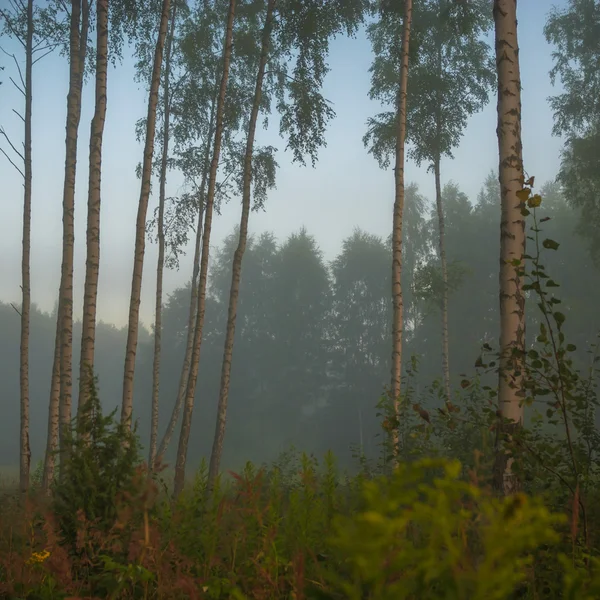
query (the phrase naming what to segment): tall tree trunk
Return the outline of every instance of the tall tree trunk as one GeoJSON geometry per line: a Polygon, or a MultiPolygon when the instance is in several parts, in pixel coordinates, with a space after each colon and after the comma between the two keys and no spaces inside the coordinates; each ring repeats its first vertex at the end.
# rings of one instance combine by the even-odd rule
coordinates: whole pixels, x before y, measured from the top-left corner
{"type": "Polygon", "coordinates": [[[82,410],[89,397],[90,379],[93,375],[95,344],[97,297],[100,261],[100,231],[102,146],[107,102],[108,36],[108,8],[109,0],[97,0],[97,30],[95,101],[95,112],[91,122],[89,153],[89,171],[86,246],[87,254],[84,293],[79,382],[78,409],[78,419],[83,416],[82,410]]]}
{"type": "MultiPolygon", "coordinates": [[[[499,176],[501,192],[500,271],[500,341],[499,410],[501,417],[508,420],[508,424],[499,429],[498,438],[512,435],[523,423],[522,388],[523,379],[522,370],[525,345],[525,303],[516,266],[511,262],[516,259],[522,263],[525,252],[525,221],[521,213],[522,203],[516,194],[524,186],[521,133],[521,88],[517,33],[516,0],[495,0],[493,11],[495,25],[496,59],[498,78],[498,118],[499,176]]],[[[497,443],[495,483],[498,490],[506,495],[513,493],[519,488],[519,482],[511,467],[512,461],[503,451],[502,444],[497,443]]]]}
{"type": "Polygon", "coordinates": [[[214,134],[214,125],[216,106],[219,94],[215,94],[212,101],[207,138],[205,149],[201,184],[198,193],[199,202],[195,241],[195,247],[191,285],[191,291],[187,330],[186,347],[178,389],[178,393],[169,423],[158,450],[155,463],[161,461],[169,445],[185,399],[191,363],[197,311],[198,282],[203,220],[205,205],[206,187],[208,180],[209,164],[214,134]]]}
{"type": "Polygon", "coordinates": [[[183,489],[185,481],[185,468],[198,372],[205,311],[206,289],[212,219],[213,208],[216,188],[216,179],[221,147],[225,101],[233,42],[233,25],[235,14],[236,0],[230,0],[229,10],[225,42],[223,70],[216,113],[216,126],[212,160],[210,169],[202,245],[202,254],[198,287],[198,304],[192,356],[185,401],[176,464],[174,482],[174,496],[177,497],[183,489]]]}
{"type": "MultiPolygon", "coordinates": [[[[63,192],[63,234],[61,276],[57,317],[57,333],[60,339],[60,350],[55,356],[52,374],[48,429],[51,430],[54,416],[58,410],[61,461],[64,462],[66,449],[63,436],[71,421],[72,367],[72,329],[74,218],[74,203],[77,157],[78,131],[81,112],[81,101],[89,21],[89,11],[88,0],[72,0],[71,5],[70,34],[70,59],[69,89],[67,100],[65,173],[63,192]]],[[[48,469],[45,475],[49,485],[51,481],[48,477],[53,468],[54,461],[47,456],[46,465],[48,469]]],[[[51,439],[48,443],[55,445],[55,441],[51,439]]]]}
{"type": "Polygon", "coordinates": [[[42,483],[42,488],[47,495],[50,491],[50,487],[54,479],[55,467],[55,453],[58,445],[59,429],[59,408],[60,386],[60,361],[61,339],[61,324],[60,307],[57,310],[57,324],[55,338],[51,384],[47,430],[47,436],[42,483]]]}
{"type": "Polygon", "coordinates": [[[165,58],[165,68],[163,86],[163,133],[159,191],[158,242],[157,276],[155,306],[154,343],[151,427],[149,459],[148,465],[151,470],[155,463],[158,428],[159,408],[160,371],[162,323],[162,295],[165,245],[164,232],[164,211],[166,191],[166,181],[168,160],[170,113],[170,98],[169,93],[171,52],[174,35],[177,3],[173,5],[165,58]]]}
{"type": "Polygon", "coordinates": [[[135,365],[139,324],[139,309],[140,305],[145,245],[147,208],[149,201],[155,133],[156,113],[164,48],[169,20],[170,0],[163,0],[159,33],[155,51],[147,114],[144,158],[142,167],[141,188],[136,225],[135,251],[130,300],[127,342],[124,369],[121,420],[127,427],[131,427],[135,365]]]}
{"type": "Polygon", "coordinates": [[[451,398],[449,356],[448,310],[448,278],[447,261],[445,245],[445,224],[442,200],[441,180],[440,169],[440,158],[438,155],[434,162],[434,169],[436,196],[436,207],[438,219],[439,237],[439,247],[442,275],[442,301],[441,305],[442,325],[442,361],[444,390],[446,401],[450,402],[451,398]]]}
{"type": "Polygon", "coordinates": [[[262,89],[266,65],[268,57],[274,11],[276,0],[268,0],[264,25],[262,35],[261,52],[259,62],[253,104],[250,117],[244,161],[242,201],[242,208],[238,243],[232,262],[232,277],[231,281],[226,335],[224,347],[216,425],[209,467],[209,481],[213,482],[218,474],[222,452],[225,432],[228,398],[239,293],[243,256],[246,248],[249,217],[251,202],[252,162],[256,128],[262,95],[262,89]]]}
{"type": "Polygon", "coordinates": [[[169,445],[185,399],[191,363],[195,330],[197,309],[198,283],[203,221],[205,206],[206,189],[210,164],[210,158],[214,133],[216,113],[216,107],[218,100],[218,89],[215,80],[215,93],[212,100],[209,124],[203,161],[202,179],[198,194],[198,214],[196,227],[195,246],[191,284],[191,290],[185,353],[181,371],[177,397],[170,420],[160,445],[155,459],[154,468],[162,460],[169,445]]]}
{"type": "Polygon", "coordinates": [[[22,244],[22,296],[21,319],[20,356],[20,492],[25,493],[29,490],[30,467],[31,456],[29,438],[29,337],[31,296],[30,287],[30,247],[32,180],[32,137],[31,133],[32,119],[32,79],[33,57],[33,0],[28,0],[26,12],[27,18],[26,46],[25,101],[24,164],[24,194],[22,244]]]}
{"type": "Polygon", "coordinates": [[[205,193],[208,176],[211,143],[214,133],[214,121],[217,98],[215,97],[211,107],[211,112],[204,159],[204,165],[202,179],[198,195],[199,200],[197,224],[196,228],[195,247],[191,285],[191,291],[187,330],[186,347],[178,389],[178,393],[168,426],[158,449],[154,463],[154,469],[162,459],[169,445],[185,399],[192,355],[196,320],[198,289],[197,281],[198,281],[203,220],[205,200],[205,193]]]}
{"type": "MultiPolygon", "coordinates": [[[[402,270],[402,235],[405,185],[404,180],[406,124],[406,106],[409,60],[409,50],[412,14],[412,0],[406,0],[403,27],[400,82],[398,96],[398,125],[396,143],[395,182],[395,197],[393,215],[392,254],[392,297],[393,305],[391,389],[395,418],[400,419],[400,402],[402,357],[403,319],[403,300],[401,280],[402,270]]],[[[393,429],[394,457],[398,452],[398,428],[393,429]]]]}
{"type": "MultiPolygon", "coordinates": [[[[445,222],[442,201],[441,176],[440,170],[441,156],[442,116],[441,112],[443,97],[441,90],[438,85],[436,101],[436,155],[434,161],[434,171],[436,195],[436,206],[438,218],[440,260],[442,273],[442,304],[441,308],[442,320],[442,366],[445,398],[447,403],[451,401],[449,354],[448,309],[449,295],[447,262],[445,240],[445,222]]],[[[438,32],[437,59],[437,70],[439,79],[443,79],[444,71],[441,37],[441,32],[438,32]]],[[[439,9],[443,10],[443,5],[440,1],[439,9]]]]}

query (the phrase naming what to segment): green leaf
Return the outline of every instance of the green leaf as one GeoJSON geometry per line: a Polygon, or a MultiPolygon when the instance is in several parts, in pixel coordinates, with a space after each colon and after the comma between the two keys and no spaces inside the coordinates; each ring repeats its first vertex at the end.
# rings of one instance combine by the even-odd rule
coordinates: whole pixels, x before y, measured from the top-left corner
{"type": "Polygon", "coordinates": [[[553,240],[548,238],[546,238],[542,243],[543,247],[547,249],[556,250],[559,248],[560,244],[553,240]]]}

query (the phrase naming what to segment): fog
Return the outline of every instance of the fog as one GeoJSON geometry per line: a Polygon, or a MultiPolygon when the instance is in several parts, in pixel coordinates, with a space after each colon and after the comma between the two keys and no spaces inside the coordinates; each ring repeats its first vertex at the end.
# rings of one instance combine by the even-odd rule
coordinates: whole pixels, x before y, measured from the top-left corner
{"type": "MultiPolygon", "coordinates": [[[[394,197],[393,169],[382,169],[363,145],[367,119],[383,108],[368,97],[373,53],[363,28],[354,39],[342,38],[332,41],[323,96],[331,102],[336,113],[315,167],[294,165],[278,132],[278,119],[272,115],[269,130],[259,130],[257,144],[277,146],[276,189],[270,191],[264,209],[250,213],[252,237],[243,265],[224,467],[235,467],[247,460],[270,461],[292,444],[319,454],[332,447],[346,466],[352,463],[352,447],[360,446],[369,457],[377,455],[379,423],[375,405],[389,380],[391,263],[389,243],[394,197]]],[[[447,253],[458,282],[449,300],[450,358],[453,389],[458,389],[463,374],[472,374],[482,342],[498,345],[499,190],[496,98],[493,93],[487,106],[470,119],[452,159],[443,158],[441,168],[447,227],[447,253]]],[[[135,123],[147,113],[147,91],[136,82],[132,50],[126,48],[123,63],[108,69],[108,110],[103,142],[101,244],[96,365],[104,408],[117,408],[120,399],[140,181],[135,172],[143,151],[135,136],[135,123]]],[[[559,169],[564,140],[552,135],[554,119],[547,97],[560,93],[560,82],[551,86],[552,50],[542,33],[549,4],[544,0],[533,0],[519,3],[524,165],[548,200],[539,211],[551,218],[544,232],[561,244],[560,254],[543,259],[553,278],[562,283],[570,336],[581,349],[576,360],[587,365],[585,350],[599,328],[600,275],[577,228],[581,214],[570,207],[554,182],[559,169]]],[[[33,187],[31,269],[33,313],[31,331],[31,443],[34,461],[42,457],[45,443],[62,245],[62,201],[68,61],[54,53],[35,65],[33,83],[33,187]]],[[[436,261],[435,187],[432,173],[407,161],[405,268],[406,370],[411,355],[419,356],[419,370],[412,381],[425,406],[434,406],[438,391],[427,387],[441,375],[440,314],[437,303],[415,293],[417,268],[436,261]]],[[[0,426],[0,463],[15,464],[18,456],[19,322],[22,216],[22,178],[4,156],[0,156],[0,378],[5,408],[0,426]]],[[[209,453],[214,427],[235,228],[239,221],[240,198],[234,197],[213,220],[208,298],[190,460],[192,466],[209,453]]],[[[174,404],[183,355],[194,235],[177,270],[165,270],[160,436],[174,404]]],[[[157,245],[146,244],[141,309],[142,330],[138,348],[134,412],[144,444],[149,432],[157,245]]],[[[80,320],[83,300],[89,133],[94,107],[93,80],[85,84],[79,139],[75,218],[74,318],[80,320]]],[[[21,95],[9,81],[18,75],[11,53],[21,59],[21,47],[11,39],[1,38],[0,124],[8,137],[0,139],[0,146],[9,153],[8,138],[18,147],[22,140],[21,95]]],[[[169,171],[166,195],[175,197],[184,191],[182,174],[169,171]]],[[[78,362],[81,328],[74,325],[74,366],[78,362]]],[[[158,184],[154,180],[148,219],[156,207],[158,184]]],[[[539,325],[539,314],[527,314],[531,332],[539,325]]]]}

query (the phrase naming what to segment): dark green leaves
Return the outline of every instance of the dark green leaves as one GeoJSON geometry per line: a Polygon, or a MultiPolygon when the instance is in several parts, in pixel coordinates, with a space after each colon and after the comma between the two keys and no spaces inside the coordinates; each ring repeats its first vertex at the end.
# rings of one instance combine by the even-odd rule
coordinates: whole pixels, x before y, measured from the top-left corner
{"type": "Polygon", "coordinates": [[[326,2],[319,0],[279,0],[278,23],[274,32],[281,61],[278,67],[280,76],[277,83],[278,110],[281,116],[280,134],[288,140],[287,147],[291,150],[294,161],[305,165],[305,158],[309,157],[314,167],[319,149],[326,145],[325,135],[326,127],[335,114],[328,100],[322,96],[321,91],[324,79],[329,70],[327,60],[330,39],[342,33],[353,34],[363,19],[368,3],[364,0],[337,0],[326,2]]]}
{"type": "MultiPolygon", "coordinates": [[[[419,164],[424,161],[430,163],[443,155],[452,156],[452,149],[458,145],[469,116],[487,104],[489,92],[495,80],[495,70],[491,58],[491,48],[480,39],[481,33],[487,30],[491,23],[491,12],[485,2],[473,2],[461,6],[444,0],[427,0],[415,4],[412,23],[407,108],[407,140],[412,142],[411,157],[419,164]]],[[[368,122],[368,130],[363,141],[384,169],[395,151],[396,109],[400,71],[400,47],[402,20],[402,2],[382,4],[379,21],[369,26],[368,31],[375,57],[371,70],[372,75],[370,97],[393,106],[393,111],[382,113],[368,122]]]]}
{"type": "Polygon", "coordinates": [[[543,247],[547,249],[556,250],[557,250],[560,244],[555,241],[551,239],[545,239],[542,243],[543,247]]]}

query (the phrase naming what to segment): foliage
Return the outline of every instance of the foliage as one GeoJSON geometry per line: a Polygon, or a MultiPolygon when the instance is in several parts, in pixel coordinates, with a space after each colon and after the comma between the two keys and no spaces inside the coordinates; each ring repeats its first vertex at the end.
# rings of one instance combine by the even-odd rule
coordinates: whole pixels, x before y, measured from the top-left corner
{"type": "Polygon", "coordinates": [[[457,461],[424,460],[414,464],[401,464],[389,477],[367,482],[364,487],[364,508],[355,516],[336,518],[333,545],[338,551],[339,569],[332,578],[340,597],[357,600],[366,597],[383,600],[395,598],[502,599],[511,597],[517,587],[526,581],[532,553],[539,545],[556,543],[558,537],[552,527],[565,519],[554,516],[539,502],[520,495],[498,500],[471,484],[460,481],[461,466],[457,461]]]}
{"type": "MultiPolygon", "coordinates": [[[[115,65],[123,60],[123,47],[129,42],[136,41],[138,34],[142,37],[146,31],[143,26],[150,7],[157,0],[124,0],[109,4],[108,49],[111,62],[115,65]]],[[[59,54],[65,58],[69,58],[70,26],[70,5],[62,0],[50,0],[41,7],[37,7],[38,33],[53,50],[58,49],[59,54]]],[[[94,36],[90,34],[94,31],[96,19],[96,2],[87,0],[89,26],[87,40],[86,62],[84,72],[84,77],[88,77],[95,72],[95,63],[96,55],[94,47],[94,36]]]]}
{"type": "Polygon", "coordinates": [[[209,489],[206,466],[201,467],[192,483],[174,504],[166,497],[154,499],[149,504],[133,498],[128,501],[127,527],[131,530],[129,552],[123,554],[115,543],[116,530],[108,530],[100,540],[102,568],[95,575],[78,567],[78,560],[62,554],[51,529],[52,513],[46,513],[46,525],[25,543],[15,535],[10,542],[8,525],[30,527],[39,522],[30,513],[2,512],[0,523],[0,593],[29,598],[61,598],[70,595],[93,595],[110,598],[270,598],[393,598],[504,599],[534,596],[545,585],[543,598],[594,598],[600,588],[599,565],[595,557],[575,562],[562,553],[567,515],[550,511],[541,497],[532,498],[522,494],[499,500],[477,482],[475,471],[467,481],[457,460],[423,459],[400,464],[392,473],[374,477],[368,473],[349,478],[338,471],[332,454],[319,463],[313,456],[289,454],[270,467],[258,468],[249,462],[240,473],[221,478],[209,489]],[[554,568],[554,579],[549,582],[544,578],[547,568],[554,568]]]}
{"type": "Polygon", "coordinates": [[[581,208],[578,230],[587,241],[590,253],[596,263],[600,265],[600,246],[598,242],[598,229],[600,225],[600,179],[599,174],[600,139],[599,126],[589,129],[586,135],[582,137],[572,136],[568,139],[562,154],[561,167],[558,176],[558,180],[564,188],[570,190],[569,201],[571,205],[581,208]]]}
{"type": "Polygon", "coordinates": [[[559,176],[560,183],[569,191],[568,200],[574,206],[581,207],[580,230],[589,242],[591,253],[597,262],[600,257],[600,247],[597,242],[600,225],[599,201],[600,195],[600,104],[598,100],[600,91],[600,77],[597,66],[600,59],[600,46],[598,42],[600,29],[600,3],[596,0],[569,0],[567,7],[563,9],[553,8],[549,14],[544,30],[546,38],[555,48],[553,55],[554,64],[550,74],[553,85],[559,78],[562,85],[562,93],[550,98],[549,102],[554,114],[554,134],[566,137],[559,176]]]}
{"type": "MultiPolygon", "coordinates": [[[[445,0],[428,0],[414,5],[411,31],[409,84],[407,94],[407,138],[410,156],[419,164],[424,161],[430,166],[444,156],[452,157],[452,149],[458,145],[469,116],[483,108],[488,103],[488,95],[495,78],[490,46],[479,37],[491,27],[491,12],[485,0],[466,3],[458,3],[445,0]]],[[[400,45],[403,9],[399,3],[381,3],[379,20],[369,25],[368,32],[375,56],[371,69],[372,78],[369,96],[387,105],[396,106],[400,74],[400,45]]],[[[395,150],[397,112],[394,108],[368,120],[368,129],[363,140],[382,168],[387,168],[395,150]]]]}
{"type": "Polygon", "coordinates": [[[94,540],[95,534],[106,535],[114,526],[119,516],[119,505],[125,495],[132,496],[140,492],[136,474],[140,463],[139,454],[139,443],[135,434],[114,419],[115,411],[105,417],[102,413],[97,391],[97,379],[90,377],[89,399],[66,437],[67,456],[66,463],[59,465],[59,475],[54,484],[52,508],[56,520],[61,542],[69,554],[79,556],[86,554],[93,567],[97,567],[98,548],[94,540]],[[87,540],[81,538],[81,529],[86,524],[90,527],[87,540]]]}
{"type": "Polygon", "coordinates": [[[553,83],[560,77],[564,92],[548,100],[555,114],[555,134],[584,134],[590,125],[596,123],[600,113],[600,106],[598,100],[600,93],[600,77],[597,67],[600,46],[598,42],[598,29],[600,25],[600,4],[595,0],[569,0],[566,8],[553,7],[548,16],[544,31],[547,41],[554,45],[553,58],[554,64],[550,74],[553,83]]]}

